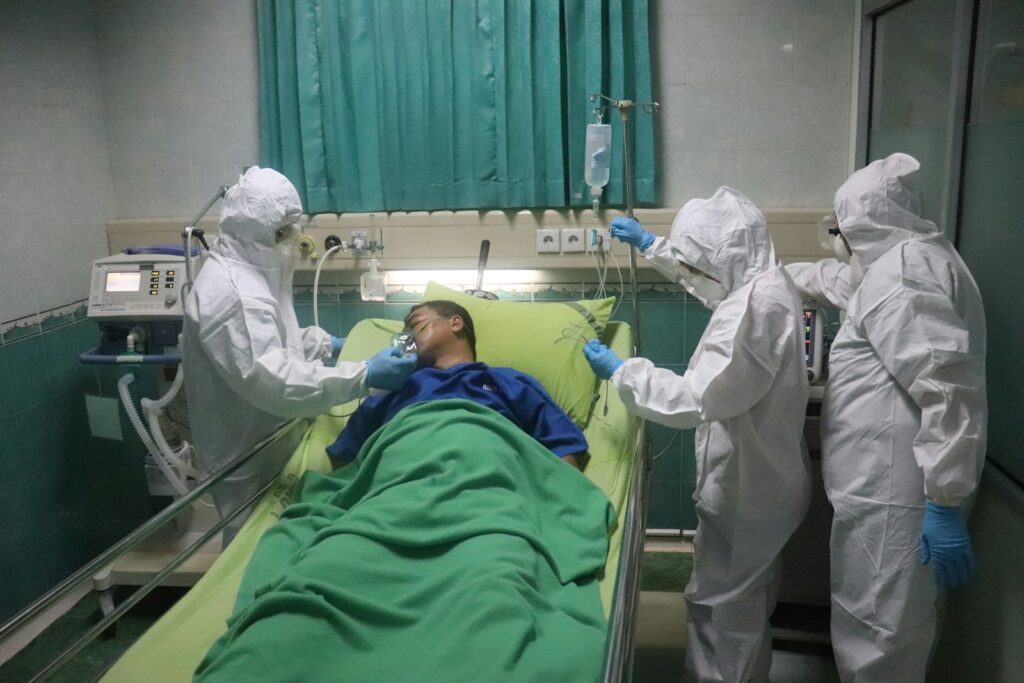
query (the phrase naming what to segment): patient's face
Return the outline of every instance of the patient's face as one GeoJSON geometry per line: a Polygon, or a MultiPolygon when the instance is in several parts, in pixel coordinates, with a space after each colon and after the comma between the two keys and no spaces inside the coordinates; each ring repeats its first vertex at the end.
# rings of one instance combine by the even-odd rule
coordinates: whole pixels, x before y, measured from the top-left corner
{"type": "Polygon", "coordinates": [[[427,307],[421,307],[415,311],[408,321],[406,327],[415,336],[418,358],[417,366],[422,367],[433,367],[437,358],[458,341],[453,328],[453,319],[441,316],[434,309],[427,307]]]}

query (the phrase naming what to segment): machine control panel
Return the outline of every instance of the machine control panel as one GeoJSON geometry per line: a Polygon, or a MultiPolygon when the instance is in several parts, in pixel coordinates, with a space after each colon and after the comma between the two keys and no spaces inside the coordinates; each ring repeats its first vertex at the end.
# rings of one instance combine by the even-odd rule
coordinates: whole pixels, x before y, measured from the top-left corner
{"type": "Polygon", "coordinates": [[[184,259],[179,256],[152,254],[136,255],[116,255],[97,260],[93,264],[88,313],[88,317],[113,319],[129,317],[140,320],[183,318],[183,308],[180,288],[184,278],[184,259]]]}

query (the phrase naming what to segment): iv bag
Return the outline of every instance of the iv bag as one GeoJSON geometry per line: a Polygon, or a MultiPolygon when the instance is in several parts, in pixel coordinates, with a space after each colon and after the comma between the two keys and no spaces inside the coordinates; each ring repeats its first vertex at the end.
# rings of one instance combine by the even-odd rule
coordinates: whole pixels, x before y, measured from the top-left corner
{"type": "Polygon", "coordinates": [[[591,189],[593,195],[599,195],[601,190],[609,181],[611,157],[611,126],[607,124],[588,124],[586,132],[585,159],[585,182],[591,189]]]}

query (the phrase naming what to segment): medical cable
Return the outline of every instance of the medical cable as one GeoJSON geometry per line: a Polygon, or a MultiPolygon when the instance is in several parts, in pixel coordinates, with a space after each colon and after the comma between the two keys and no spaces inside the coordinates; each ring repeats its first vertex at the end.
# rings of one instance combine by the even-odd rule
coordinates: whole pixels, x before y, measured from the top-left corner
{"type": "Polygon", "coordinates": [[[332,254],[342,248],[341,244],[329,248],[321,257],[318,262],[315,273],[313,287],[313,305],[314,325],[319,328],[318,301],[318,295],[320,274],[323,266],[327,258],[332,254]]]}

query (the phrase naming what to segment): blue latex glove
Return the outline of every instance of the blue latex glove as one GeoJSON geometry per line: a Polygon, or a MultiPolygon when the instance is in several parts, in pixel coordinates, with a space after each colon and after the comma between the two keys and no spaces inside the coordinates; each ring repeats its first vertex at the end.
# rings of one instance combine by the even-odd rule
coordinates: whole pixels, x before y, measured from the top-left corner
{"type": "Polygon", "coordinates": [[[641,224],[633,218],[625,217],[617,217],[612,222],[610,232],[611,236],[621,241],[636,247],[642,252],[646,250],[654,240],[655,236],[651,233],[645,230],[641,224]]]}
{"type": "Polygon", "coordinates": [[[344,345],[346,338],[344,337],[336,337],[332,335],[330,336],[332,351],[332,356],[338,356],[344,345]]]}
{"type": "Polygon", "coordinates": [[[952,588],[966,583],[975,566],[975,560],[971,542],[960,508],[939,505],[927,500],[924,522],[921,534],[921,564],[931,564],[936,582],[940,588],[952,588]]]}
{"type": "Polygon", "coordinates": [[[600,379],[606,380],[610,379],[615,372],[624,362],[605,345],[601,343],[596,339],[592,339],[585,344],[583,348],[583,352],[593,371],[600,379]]]}
{"type": "Polygon", "coordinates": [[[391,391],[400,387],[405,383],[416,368],[417,358],[415,354],[404,355],[398,347],[388,347],[379,352],[369,359],[366,382],[368,387],[391,391]]]}

